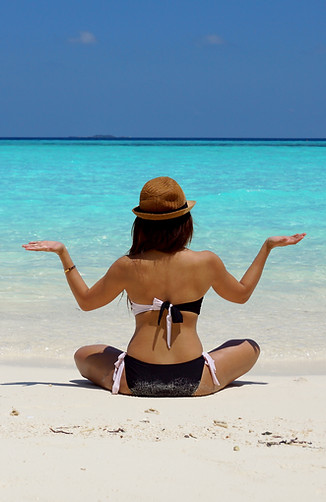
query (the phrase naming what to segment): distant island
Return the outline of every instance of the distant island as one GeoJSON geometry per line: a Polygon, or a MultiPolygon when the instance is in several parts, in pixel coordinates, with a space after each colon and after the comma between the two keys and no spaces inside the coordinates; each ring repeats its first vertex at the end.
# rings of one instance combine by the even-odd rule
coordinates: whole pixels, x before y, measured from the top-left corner
{"type": "Polygon", "coordinates": [[[93,139],[117,139],[117,137],[113,135],[94,135],[89,138],[93,139]]]}
{"type": "Polygon", "coordinates": [[[95,135],[91,136],[69,136],[68,139],[118,139],[118,137],[111,135],[95,135]]]}

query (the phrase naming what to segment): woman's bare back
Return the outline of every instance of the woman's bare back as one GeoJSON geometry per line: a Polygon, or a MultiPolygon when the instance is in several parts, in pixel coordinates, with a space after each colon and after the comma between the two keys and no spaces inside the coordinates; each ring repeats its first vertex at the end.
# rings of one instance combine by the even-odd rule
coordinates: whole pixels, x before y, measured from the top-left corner
{"type": "MultiPolygon", "coordinates": [[[[169,302],[175,305],[194,301],[204,296],[210,286],[205,269],[205,257],[203,252],[196,252],[185,249],[171,255],[155,251],[151,251],[132,258],[124,257],[124,265],[126,269],[127,284],[125,288],[131,301],[140,304],[151,305],[154,298],[169,302]]],[[[182,312],[184,322],[173,325],[172,330],[171,348],[167,348],[167,340],[165,314],[159,326],[158,323],[159,313],[151,311],[137,315],[135,332],[128,346],[128,353],[134,357],[153,363],[177,363],[187,361],[198,357],[202,352],[202,346],[197,334],[196,327],[198,315],[192,312],[182,312]]]]}
{"type": "Polygon", "coordinates": [[[171,303],[176,304],[193,301],[201,297],[206,293],[210,286],[207,275],[207,260],[205,260],[205,252],[195,252],[188,249],[185,249],[173,254],[169,254],[156,251],[149,251],[142,256],[128,257],[124,257],[125,263],[127,270],[127,283],[125,288],[131,300],[137,303],[147,304],[152,302],[153,298],[157,297],[163,300],[169,300],[171,303]]]}

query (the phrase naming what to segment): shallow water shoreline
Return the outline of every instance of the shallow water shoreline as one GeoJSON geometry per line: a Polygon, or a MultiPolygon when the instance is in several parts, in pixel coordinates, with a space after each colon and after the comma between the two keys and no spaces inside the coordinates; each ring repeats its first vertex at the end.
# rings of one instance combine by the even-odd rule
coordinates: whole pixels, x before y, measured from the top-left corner
{"type": "MultiPolygon", "coordinates": [[[[326,349],[324,341],[324,325],[325,299],[320,294],[318,304],[313,296],[307,302],[307,297],[286,293],[280,298],[276,295],[267,297],[262,287],[247,305],[242,306],[230,304],[211,294],[206,296],[198,323],[198,332],[205,350],[210,351],[226,341],[232,339],[253,338],[261,347],[261,356],[252,371],[258,375],[271,375],[326,374],[326,349]]],[[[134,328],[134,318],[126,306],[126,299],[116,300],[105,308],[90,312],[81,312],[71,295],[66,294],[64,298],[42,299],[38,298],[11,302],[6,301],[1,314],[3,335],[0,342],[0,363],[17,364],[32,366],[65,367],[73,366],[73,354],[80,346],[101,343],[112,345],[125,350],[134,328]]]]}

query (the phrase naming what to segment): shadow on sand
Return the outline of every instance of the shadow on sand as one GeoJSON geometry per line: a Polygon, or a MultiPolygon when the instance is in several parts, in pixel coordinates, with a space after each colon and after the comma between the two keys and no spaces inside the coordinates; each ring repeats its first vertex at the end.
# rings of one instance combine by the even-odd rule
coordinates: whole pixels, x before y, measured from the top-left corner
{"type": "MultiPolygon", "coordinates": [[[[70,383],[55,382],[47,381],[49,382],[35,381],[7,382],[0,383],[1,386],[16,386],[29,387],[39,385],[61,387],[85,388],[99,390],[106,390],[101,387],[93,383],[86,379],[76,379],[68,381],[70,383]]],[[[243,380],[239,381],[235,381],[230,384],[223,389],[221,389],[222,391],[229,388],[233,388],[240,387],[248,385],[268,385],[268,382],[250,381],[246,381],[243,380]]]]}

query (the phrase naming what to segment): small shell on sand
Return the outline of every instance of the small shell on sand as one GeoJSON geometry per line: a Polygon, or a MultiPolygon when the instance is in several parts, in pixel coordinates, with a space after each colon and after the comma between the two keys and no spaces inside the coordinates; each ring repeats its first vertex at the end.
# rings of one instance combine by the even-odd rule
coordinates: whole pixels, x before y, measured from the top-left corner
{"type": "Polygon", "coordinates": [[[19,415],[19,411],[14,408],[12,408],[12,410],[10,414],[12,416],[17,416],[19,415]]]}
{"type": "Polygon", "coordinates": [[[215,426],[223,427],[224,428],[228,428],[228,426],[227,422],[224,421],[214,420],[213,423],[215,426]]]}
{"type": "Polygon", "coordinates": [[[148,409],[143,412],[148,413],[155,414],[159,414],[159,411],[155,409],[151,408],[148,409]]]}

